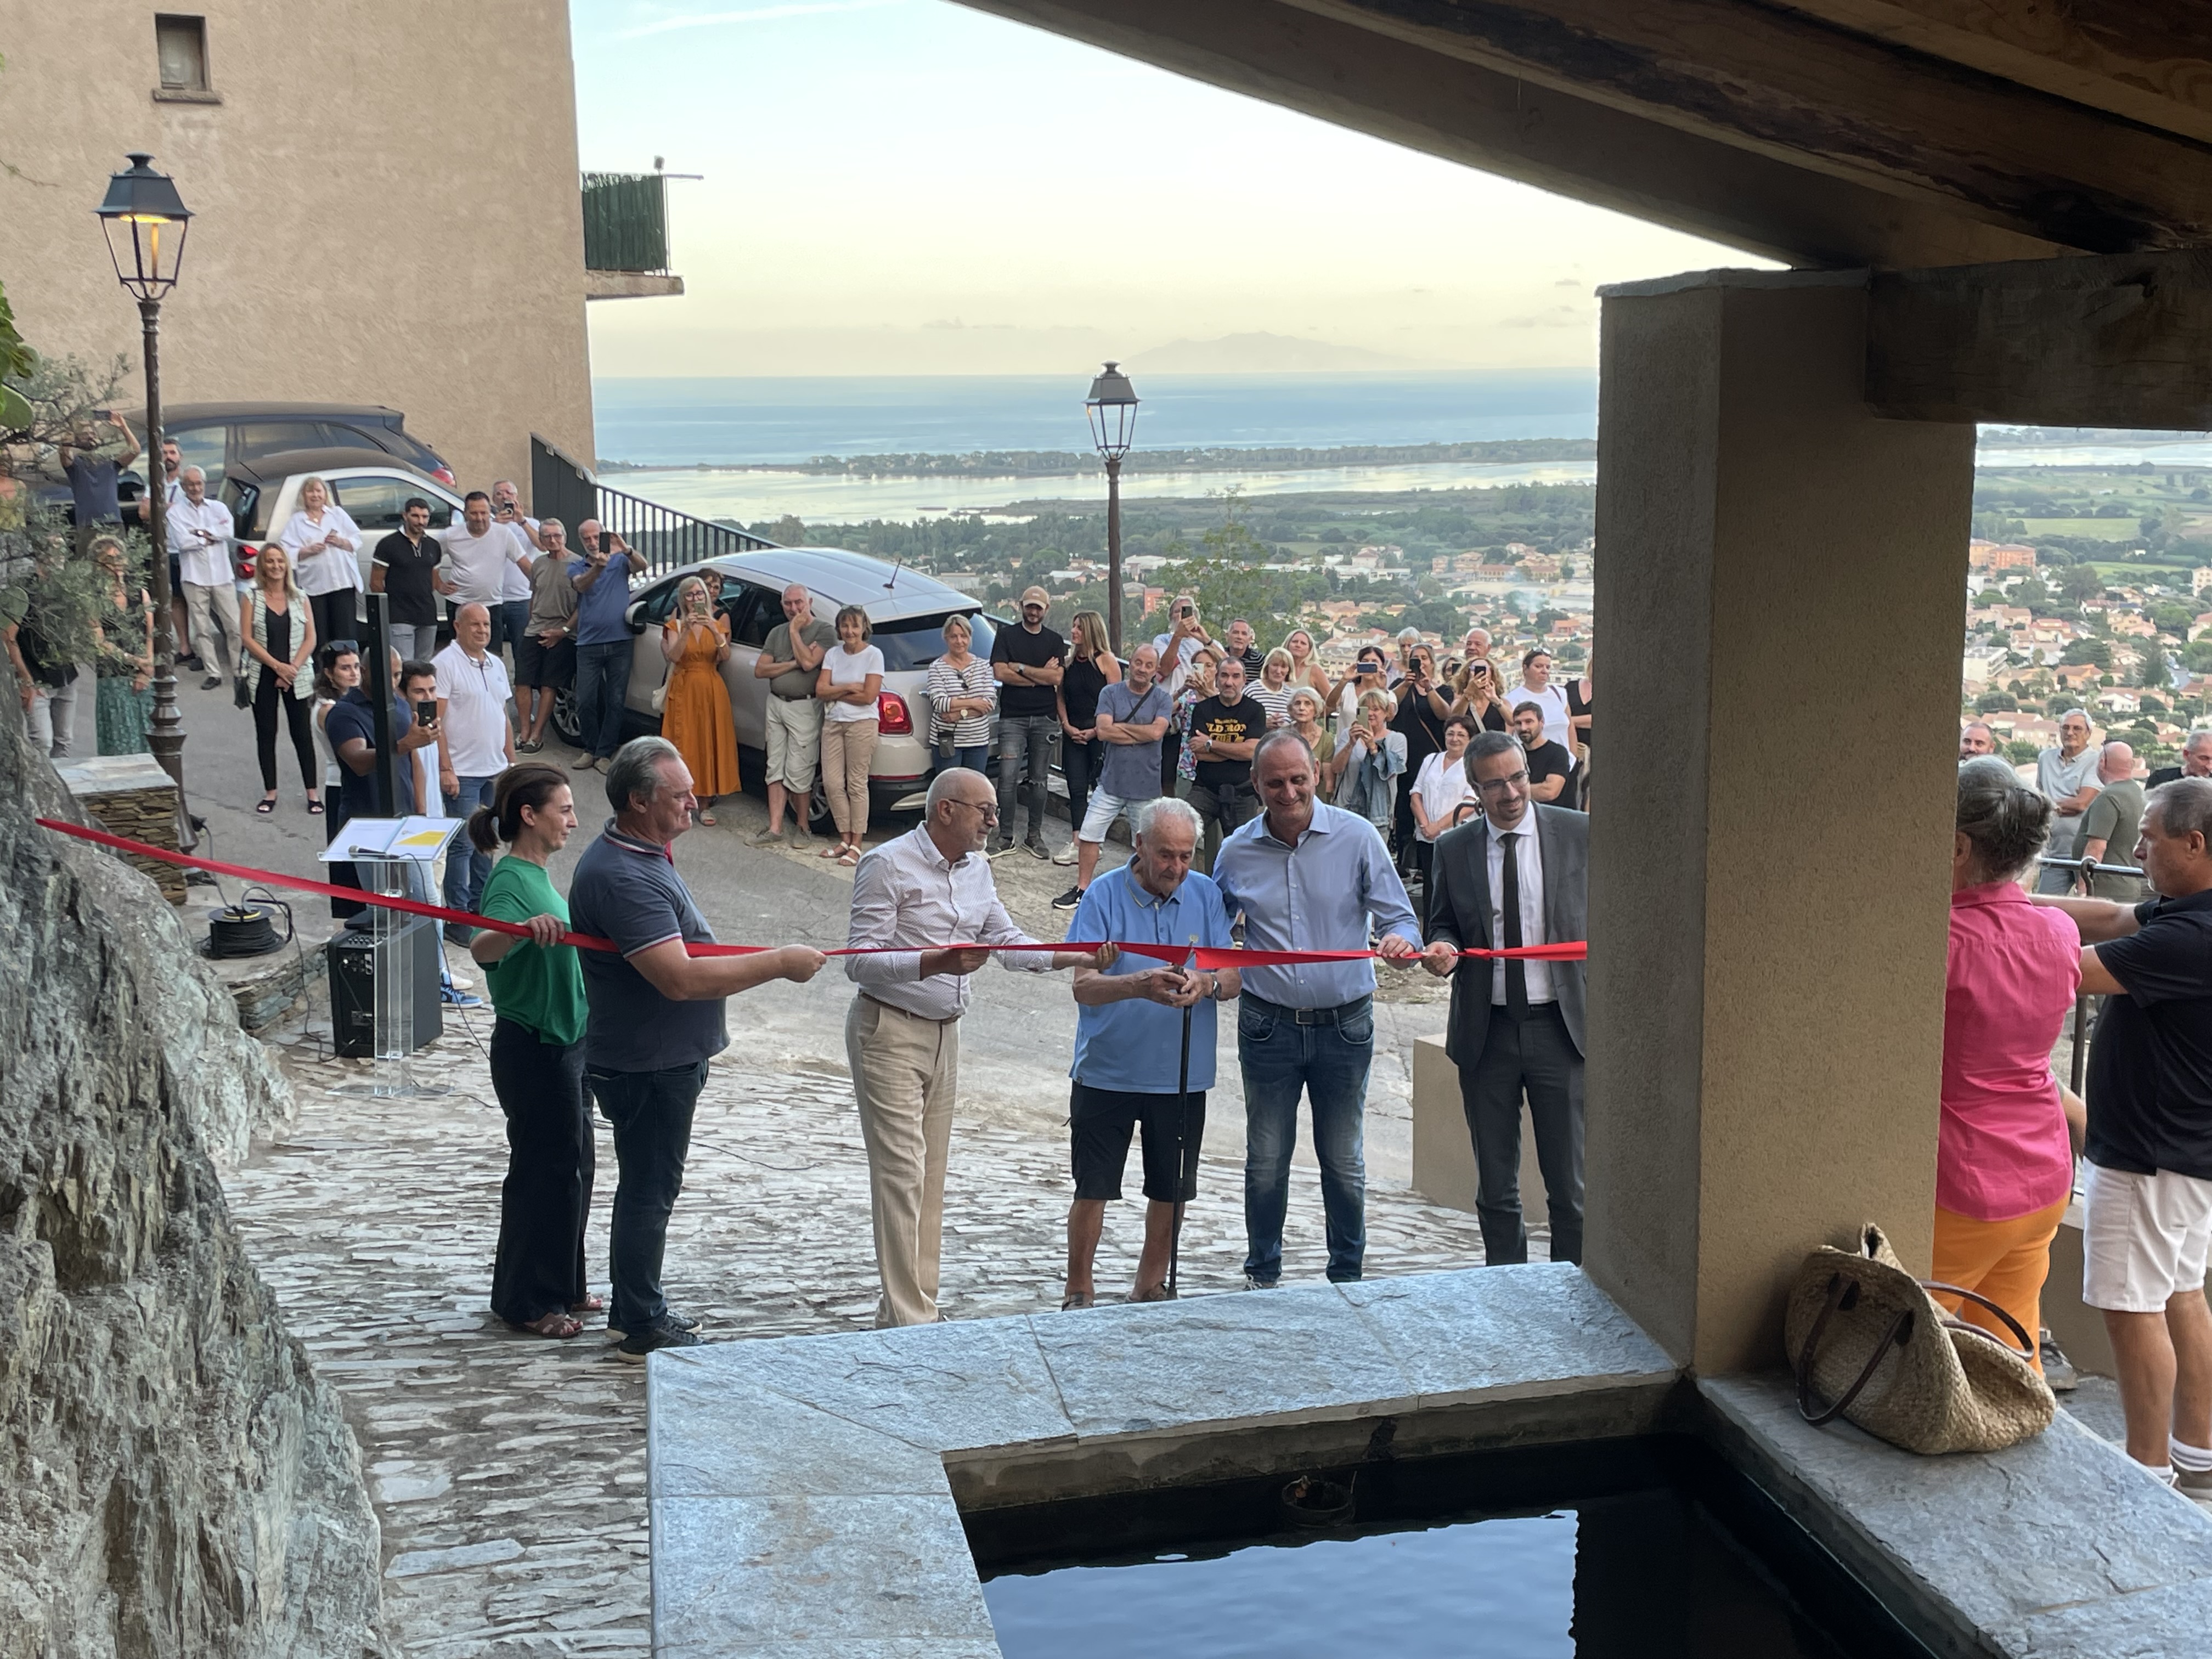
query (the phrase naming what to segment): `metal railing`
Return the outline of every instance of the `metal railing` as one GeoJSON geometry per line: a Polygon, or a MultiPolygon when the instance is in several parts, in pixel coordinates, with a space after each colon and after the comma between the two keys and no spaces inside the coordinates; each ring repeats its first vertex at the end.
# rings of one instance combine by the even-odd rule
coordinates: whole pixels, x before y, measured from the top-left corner
{"type": "Polygon", "coordinates": [[[670,268],[664,175],[586,172],[581,177],[585,264],[588,270],[635,273],[665,273],[670,268]]]}
{"type": "Polygon", "coordinates": [[[777,544],[725,524],[714,522],[599,483],[592,472],[541,435],[532,434],[532,503],[534,513],[560,518],[568,528],[570,547],[581,547],[577,528],[587,519],[596,519],[613,530],[638,556],[653,575],[708,558],[772,548],[777,544]]]}
{"type": "Polygon", "coordinates": [[[601,483],[597,485],[597,517],[642,559],[649,574],[655,575],[716,556],[773,548],[775,544],[732,527],[692,515],[601,483]]]}

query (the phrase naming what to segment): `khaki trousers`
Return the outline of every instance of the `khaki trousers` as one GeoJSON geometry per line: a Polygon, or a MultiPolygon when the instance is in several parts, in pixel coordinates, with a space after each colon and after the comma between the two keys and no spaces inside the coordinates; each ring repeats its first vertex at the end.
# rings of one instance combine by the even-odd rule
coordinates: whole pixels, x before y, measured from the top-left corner
{"type": "Polygon", "coordinates": [[[942,1209],[958,1056],[957,1024],[929,1021],[859,995],[848,1010],[845,1036],[870,1169],[871,1209],[877,1261],[883,1289],[875,1322],[878,1328],[937,1322],[942,1209]]]}

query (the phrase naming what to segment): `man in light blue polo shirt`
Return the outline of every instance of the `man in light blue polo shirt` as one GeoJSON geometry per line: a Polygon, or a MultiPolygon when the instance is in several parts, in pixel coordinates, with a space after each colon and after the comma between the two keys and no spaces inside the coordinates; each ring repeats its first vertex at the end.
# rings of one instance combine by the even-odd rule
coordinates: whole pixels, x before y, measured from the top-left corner
{"type": "Polygon", "coordinates": [[[1372,951],[1402,969],[1419,959],[1418,924],[1381,836],[1366,818],[1316,800],[1313,755],[1294,732],[1279,728],[1261,739],[1253,760],[1253,780],[1264,811],[1224,838],[1212,870],[1227,911],[1243,915],[1247,950],[1359,953],[1357,960],[1249,968],[1237,1024],[1247,1117],[1246,1211],[1248,1288],[1269,1289],[1279,1281],[1289,1174],[1302,1092],[1310,1101],[1324,1210],[1330,1281],[1358,1280],[1364,1262],[1364,1106],[1374,1044],[1372,951]]]}
{"type": "Polygon", "coordinates": [[[618,535],[603,529],[598,520],[586,520],[578,527],[584,556],[568,566],[577,594],[575,695],[582,749],[581,769],[605,771],[623,740],[624,700],[635,642],[625,620],[629,599],[629,577],[638,562],[618,535]]]}
{"type": "MultiPolygon", "coordinates": [[[[1188,969],[1141,955],[1101,952],[1102,967],[1079,967],[1073,993],[1079,1009],[1071,1097],[1072,1159],[1076,1193],[1068,1217],[1068,1273],[1062,1310],[1094,1305],[1092,1265],[1108,1201],[1117,1200],[1133,1131],[1141,1123],[1146,1234],[1130,1301],[1165,1301],[1174,1227],[1180,1206],[1195,1194],[1196,1152],[1202,1137],[1206,1091],[1214,1083],[1215,1003],[1239,995],[1238,972],[1188,969]],[[1191,1010],[1188,1095],[1179,1092],[1184,1009],[1191,1010]]],[[[1169,796],[1147,802],[1134,813],[1134,848],[1129,862],[1089,884],[1067,935],[1073,941],[1118,941],[1230,949],[1233,943],[1218,888],[1190,868],[1201,824],[1188,805],[1169,796]]]]}

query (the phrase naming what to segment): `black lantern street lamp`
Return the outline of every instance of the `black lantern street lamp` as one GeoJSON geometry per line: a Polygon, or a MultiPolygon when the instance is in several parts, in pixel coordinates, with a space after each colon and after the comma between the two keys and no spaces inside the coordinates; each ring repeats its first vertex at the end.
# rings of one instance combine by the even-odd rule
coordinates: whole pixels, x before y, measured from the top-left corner
{"type": "Polygon", "coordinates": [[[167,560],[167,494],[161,460],[163,437],[158,356],[159,307],[177,281],[190,217],[170,177],[152,169],[149,154],[131,153],[129,167],[112,176],[105,199],[95,212],[101,218],[118,280],[138,301],[142,318],[146,398],[145,417],[155,638],[154,703],[149,733],[149,750],[179,787],[180,842],[191,844],[190,816],[183,809],[182,732],[174,674],[175,647],[167,560]]]}
{"type": "Polygon", "coordinates": [[[1109,628],[1111,647],[1118,657],[1122,652],[1123,589],[1119,478],[1122,460],[1133,441],[1139,400],[1129,380],[1115,362],[1107,362],[1093,383],[1085,404],[1095,446],[1104,462],[1109,489],[1107,533],[1109,577],[1109,628]]]}

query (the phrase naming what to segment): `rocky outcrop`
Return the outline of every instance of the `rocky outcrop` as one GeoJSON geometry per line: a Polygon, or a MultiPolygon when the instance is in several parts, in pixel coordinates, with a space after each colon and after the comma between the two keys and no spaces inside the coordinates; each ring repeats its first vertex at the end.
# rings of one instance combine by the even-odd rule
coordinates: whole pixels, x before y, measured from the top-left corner
{"type": "Polygon", "coordinates": [[[242,1158],[256,1129],[283,1127],[291,1109],[289,1087],[239,1024],[234,1004],[191,951],[175,914],[147,878],[103,852],[38,829],[33,816],[78,817],[49,766],[27,745],[9,677],[0,669],[0,1656],[57,1659],[380,1655],[379,1537],[352,1436],[246,1256],[225,1206],[217,1167],[242,1158]]]}

